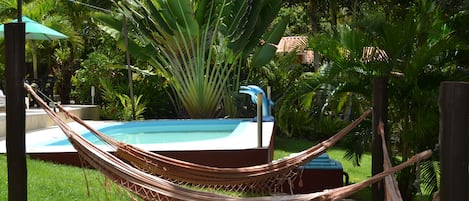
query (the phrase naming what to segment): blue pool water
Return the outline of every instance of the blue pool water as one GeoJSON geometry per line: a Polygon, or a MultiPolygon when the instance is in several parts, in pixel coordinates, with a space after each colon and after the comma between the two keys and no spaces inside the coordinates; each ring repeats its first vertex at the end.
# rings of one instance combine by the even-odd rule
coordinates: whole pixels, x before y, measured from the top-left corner
{"type": "MultiPolygon", "coordinates": [[[[241,132],[249,121],[246,121],[238,119],[212,119],[208,120],[153,120],[126,122],[111,125],[104,127],[98,130],[117,140],[130,144],[153,144],[179,142],[183,142],[209,140],[223,138],[235,134],[235,131],[241,132]]],[[[96,145],[103,144],[100,140],[91,133],[88,132],[81,135],[96,145]]],[[[48,144],[45,146],[59,146],[70,145],[67,139],[63,139],[48,144]]]]}

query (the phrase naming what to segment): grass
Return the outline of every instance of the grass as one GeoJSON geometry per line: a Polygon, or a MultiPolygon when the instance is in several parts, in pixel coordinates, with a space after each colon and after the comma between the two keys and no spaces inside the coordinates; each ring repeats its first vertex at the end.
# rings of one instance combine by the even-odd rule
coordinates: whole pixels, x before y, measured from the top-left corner
{"type": "MultiPolygon", "coordinates": [[[[347,160],[343,158],[345,151],[339,148],[331,147],[327,152],[330,158],[337,160],[341,162],[345,172],[349,174],[351,183],[356,183],[371,177],[371,154],[365,154],[361,161],[360,166],[355,166],[352,162],[347,160]]],[[[306,140],[300,139],[296,139],[276,136],[277,140],[275,142],[275,149],[274,158],[276,159],[281,158],[287,156],[291,153],[299,152],[314,145],[314,142],[306,140]]]]}
{"type": "MultiPolygon", "coordinates": [[[[27,160],[28,178],[28,200],[60,201],[63,200],[131,200],[132,195],[130,195],[107,180],[99,172],[92,170],[69,166],[61,165],[35,160],[27,160]]],[[[344,169],[350,176],[350,182],[356,183],[370,177],[371,155],[364,155],[362,162],[362,166],[358,167],[354,166],[350,161],[343,159],[344,151],[340,149],[334,148],[327,151],[330,157],[341,162],[344,169]]],[[[306,140],[294,139],[282,137],[277,137],[275,144],[276,149],[274,155],[275,158],[280,158],[305,149],[310,147],[314,143],[306,140]]],[[[8,184],[6,156],[0,154],[0,200],[8,200],[8,184]]],[[[370,196],[370,191],[368,188],[353,195],[352,199],[361,200],[369,200],[370,196]]]]}
{"type": "MultiPolygon", "coordinates": [[[[344,171],[349,175],[349,183],[357,183],[371,177],[371,155],[367,154],[363,155],[359,166],[355,166],[352,162],[344,158],[345,151],[343,149],[332,147],[327,152],[330,158],[341,162],[344,171]]],[[[301,139],[288,138],[280,136],[276,136],[275,145],[274,159],[282,158],[291,154],[292,153],[298,152],[308,148],[315,144],[315,143],[307,140],[301,139]]],[[[371,189],[372,188],[368,187],[354,194],[351,198],[357,200],[371,200],[371,189]]]]}
{"type": "MultiPolygon", "coordinates": [[[[112,184],[96,171],[92,170],[69,166],[55,164],[53,163],[36,160],[27,159],[27,172],[28,170],[27,180],[28,200],[54,201],[65,200],[81,200],[130,200],[128,194],[112,184]]],[[[0,155],[0,200],[8,200],[8,189],[7,164],[5,155],[0,155]]]]}

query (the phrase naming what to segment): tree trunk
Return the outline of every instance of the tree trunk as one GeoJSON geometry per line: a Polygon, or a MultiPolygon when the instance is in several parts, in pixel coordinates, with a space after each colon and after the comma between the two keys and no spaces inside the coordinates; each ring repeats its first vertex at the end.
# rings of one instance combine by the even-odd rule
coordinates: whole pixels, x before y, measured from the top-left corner
{"type": "Polygon", "coordinates": [[[413,199],[415,190],[418,190],[413,186],[413,182],[414,182],[416,178],[415,171],[412,171],[414,170],[410,168],[406,168],[401,171],[398,178],[397,178],[399,189],[400,192],[403,200],[406,201],[412,201],[413,199]]]}
{"type": "Polygon", "coordinates": [[[70,104],[70,100],[71,88],[71,78],[73,74],[73,73],[70,69],[66,69],[68,70],[62,71],[62,80],[61,80],[59,88],[60,88],[60,99],[62,104],[70,104]]]}
{"type": "MultiPolygon", "coordinates": [[[[320,30],[319,15],[318,17],[319,7],[319,1],[315,0],[311,0],[310,3],[309,14],[311,19],[312,33],[310,34],[315,34],[319,32],[320,30]]],[[[313,66],[315,72],[319,67],[320,65],[320,56],[318,52],[313,50],[314,57],[313,58],[313,66]]]]}
{"type": "Polygon", "coordinates": [[[337,18],[339,11],[339,6],[337,1],[335,0],[331,0],[330,3],[330,13],[329,11],[330,18],[330,22],[332,27],[335,28],[337,25],[337,18]]]}
{"type": "Polygon", "coordinates": [[[59,91],[60,99],[62,104],[70,104],[70,98],[72,87],[71,79],[76,70],[80,67],[79,66],[78,62],[77,64],[74,55],[74,50],[75,49],[71,48],[71,53],[69,58],[61,67],[61,78],[59,83],[59,91]]]}
{"type": "Polygon", "coordinates": [[[319,6],[319,2],[316,0],[312,0],[310,1],[309,14],[311,19],[312,33],[313,34],[314,34],[320,31],[319,17],[318,15],[319,9],[318,11],[319,6]]]}
{"type": "MultiPolygon", "coordinates": [[[[384,122],[384,133],[386,138],[388,133],[387,118],[387,114],[388,100],[387,95],[388,77],[384,76],[373,78],[372,88],[373,92],[372,97],[373,112],[372,139],[372,175],[376,175],[384,170],[383,163],[384,163],[382,145],[381,138],[378,132],[378,126],[380,122],[384,122]]],[[[372,201],[380,201],[384,200],[384,182],[380,181],[372,185],[372,201]]]]}

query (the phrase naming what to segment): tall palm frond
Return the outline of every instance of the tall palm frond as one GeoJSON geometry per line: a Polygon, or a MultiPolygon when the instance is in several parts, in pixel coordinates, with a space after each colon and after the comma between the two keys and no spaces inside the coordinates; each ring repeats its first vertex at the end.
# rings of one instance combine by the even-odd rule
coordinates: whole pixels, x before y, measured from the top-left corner
{"type": "MultiPolygon", "coordinates": [[[[238,79],[232,79],[234,72],[239,72],[240,60],[246,58],[248,53],[257,45],[259,39],[269,26],[281,5],[281,1],[232,1],[228,0],[220,1],[169,1],[161,0],[153,1],[148,0],[144,1],[122,1],[116,2],[119,10],[131,22],[133,31],[130,37],[137,40],[128,43],[131,48],[139,49],[137,56],[141,58],[145,57],[151,65],[155,66],[170,82],[176,97],[175,101],[184,105],[185,111],[192,117],[205,118],[218,116],[223,100],[227,98],[224,94],[228,86],[237,86],[238,79]],[[261,17],[261,13],[266,15],[261,17]]],[[[107,33],[118,33],[119,25],[116,21],[104,16],[98,17],[109,26],[114,26],[114,31],[107,28],[107,33]]],[[[273,34],[265,36],[270,40],[280,39],[279,32],[283,33],[281,28],[273,34]]],[[[260,63],[265,63],[264,57],[259,57],[254,58],[262,58],[260,63]]],[[[265,51],[274,54],[271,49],[265,51]]],[[[259,50],[270,48],[266,47],[259,50]]],[[[261,53],[262,56],[267,54],[261,53]]]]}

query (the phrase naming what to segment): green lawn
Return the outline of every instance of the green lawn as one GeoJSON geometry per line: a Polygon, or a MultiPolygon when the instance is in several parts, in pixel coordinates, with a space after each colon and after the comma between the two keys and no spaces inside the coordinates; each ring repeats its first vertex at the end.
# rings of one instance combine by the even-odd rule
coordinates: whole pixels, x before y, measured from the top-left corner
{"type": "MultiPolygon", "coordinates": [[[[366,154],[363,156],[359,166],[355,166],[351,161],[343,158],[345,151],[339,148],[331,147],[327,152],[330,158],[341,162],[342,165],[345,172],[349,174],[349,178],[351,183],[356,183],[364,180],[371,177],[371,154],[366,154]]],[[[310,141],[302,139],[286,138],[287,137],[276,136],[275,145],[274,159],[281,158],[287,156],[291,153],[299,152],[312,146],[314,143],[310,141]]],[[[370,200],[371,192],[369,187],[353,195],[352,198],[358,200],[370,200]]]]}
{"type": "MultiPolygon", "coordinates": [[[[106,181],[104,177],[96,171],[74,167],[54,164],[46,162],[34,160],[27,160],[28,178],[28,196],[29,200],[53,201],[66,200],[131,200],[126,192],[116,189],[114,185],[109,185],[109,181],[106,181]]],[[[338,149],[331,149],[328,153],[331,158],[341,161],[344,169],[350,176],[350,182],[357,182],[365,179],[370,176],[370,170],[371,158],[368,154],[363,157],[362,166],[358,167],[353,166],[352,163],[342,158],[345,151],[338,149]]],[[[305,140],[301,140],[278,137],[275,143],[276,148],[274,157],[279,158],[304,149],[310,147],[313,143],[305,140]]],[[[7,169],[6,158],[4,155],[0,155],[0,200],[7,200],[7,169]]],[[[368,200],[369,196],[369,188],[354,195],[354,198],[358,200],[368,200]]]]}
{"type": "MultiPolygon", "coordinates": [[[[360,166],[354,166],[352,162],[347,160],[343,158],[345,151],[339,148],[333,147],[327,151],[330,158],[337,160],[341,162],[345,172],[349,174],[350,178],[350,182],[355,183],[366,179],[371,176],[371,155],[367,154],[363,156],[361,161],[360,166]]],[[[276,136],[274,158],[276,159],[281,158],[287,156],[291,153],[299,152],[314,145],[314,143],[310,141],[301,139],[296,139],[281,137],[276,136]]]]}
{"type": "MultiPolygon", "coordinates": [[[[55,164],[36,160],[31,160],[27,159],[28,183],[28,200],[55,201],[55,200],[59,201],[66,200],[70,201],[95,200],[130,200],[126,192],[119,191],[115,185],[110,185],[101,174],[96,171],[81,168],[55,164]],[[84,172],[84,171],[86,171],[86,178],[84,172]],[[90,194],[88,197],[88,191],[90,194]]],[[[5,155],[0,155],[0,200],[8,200],[8,189],[7,164],[5,155]]]]}

